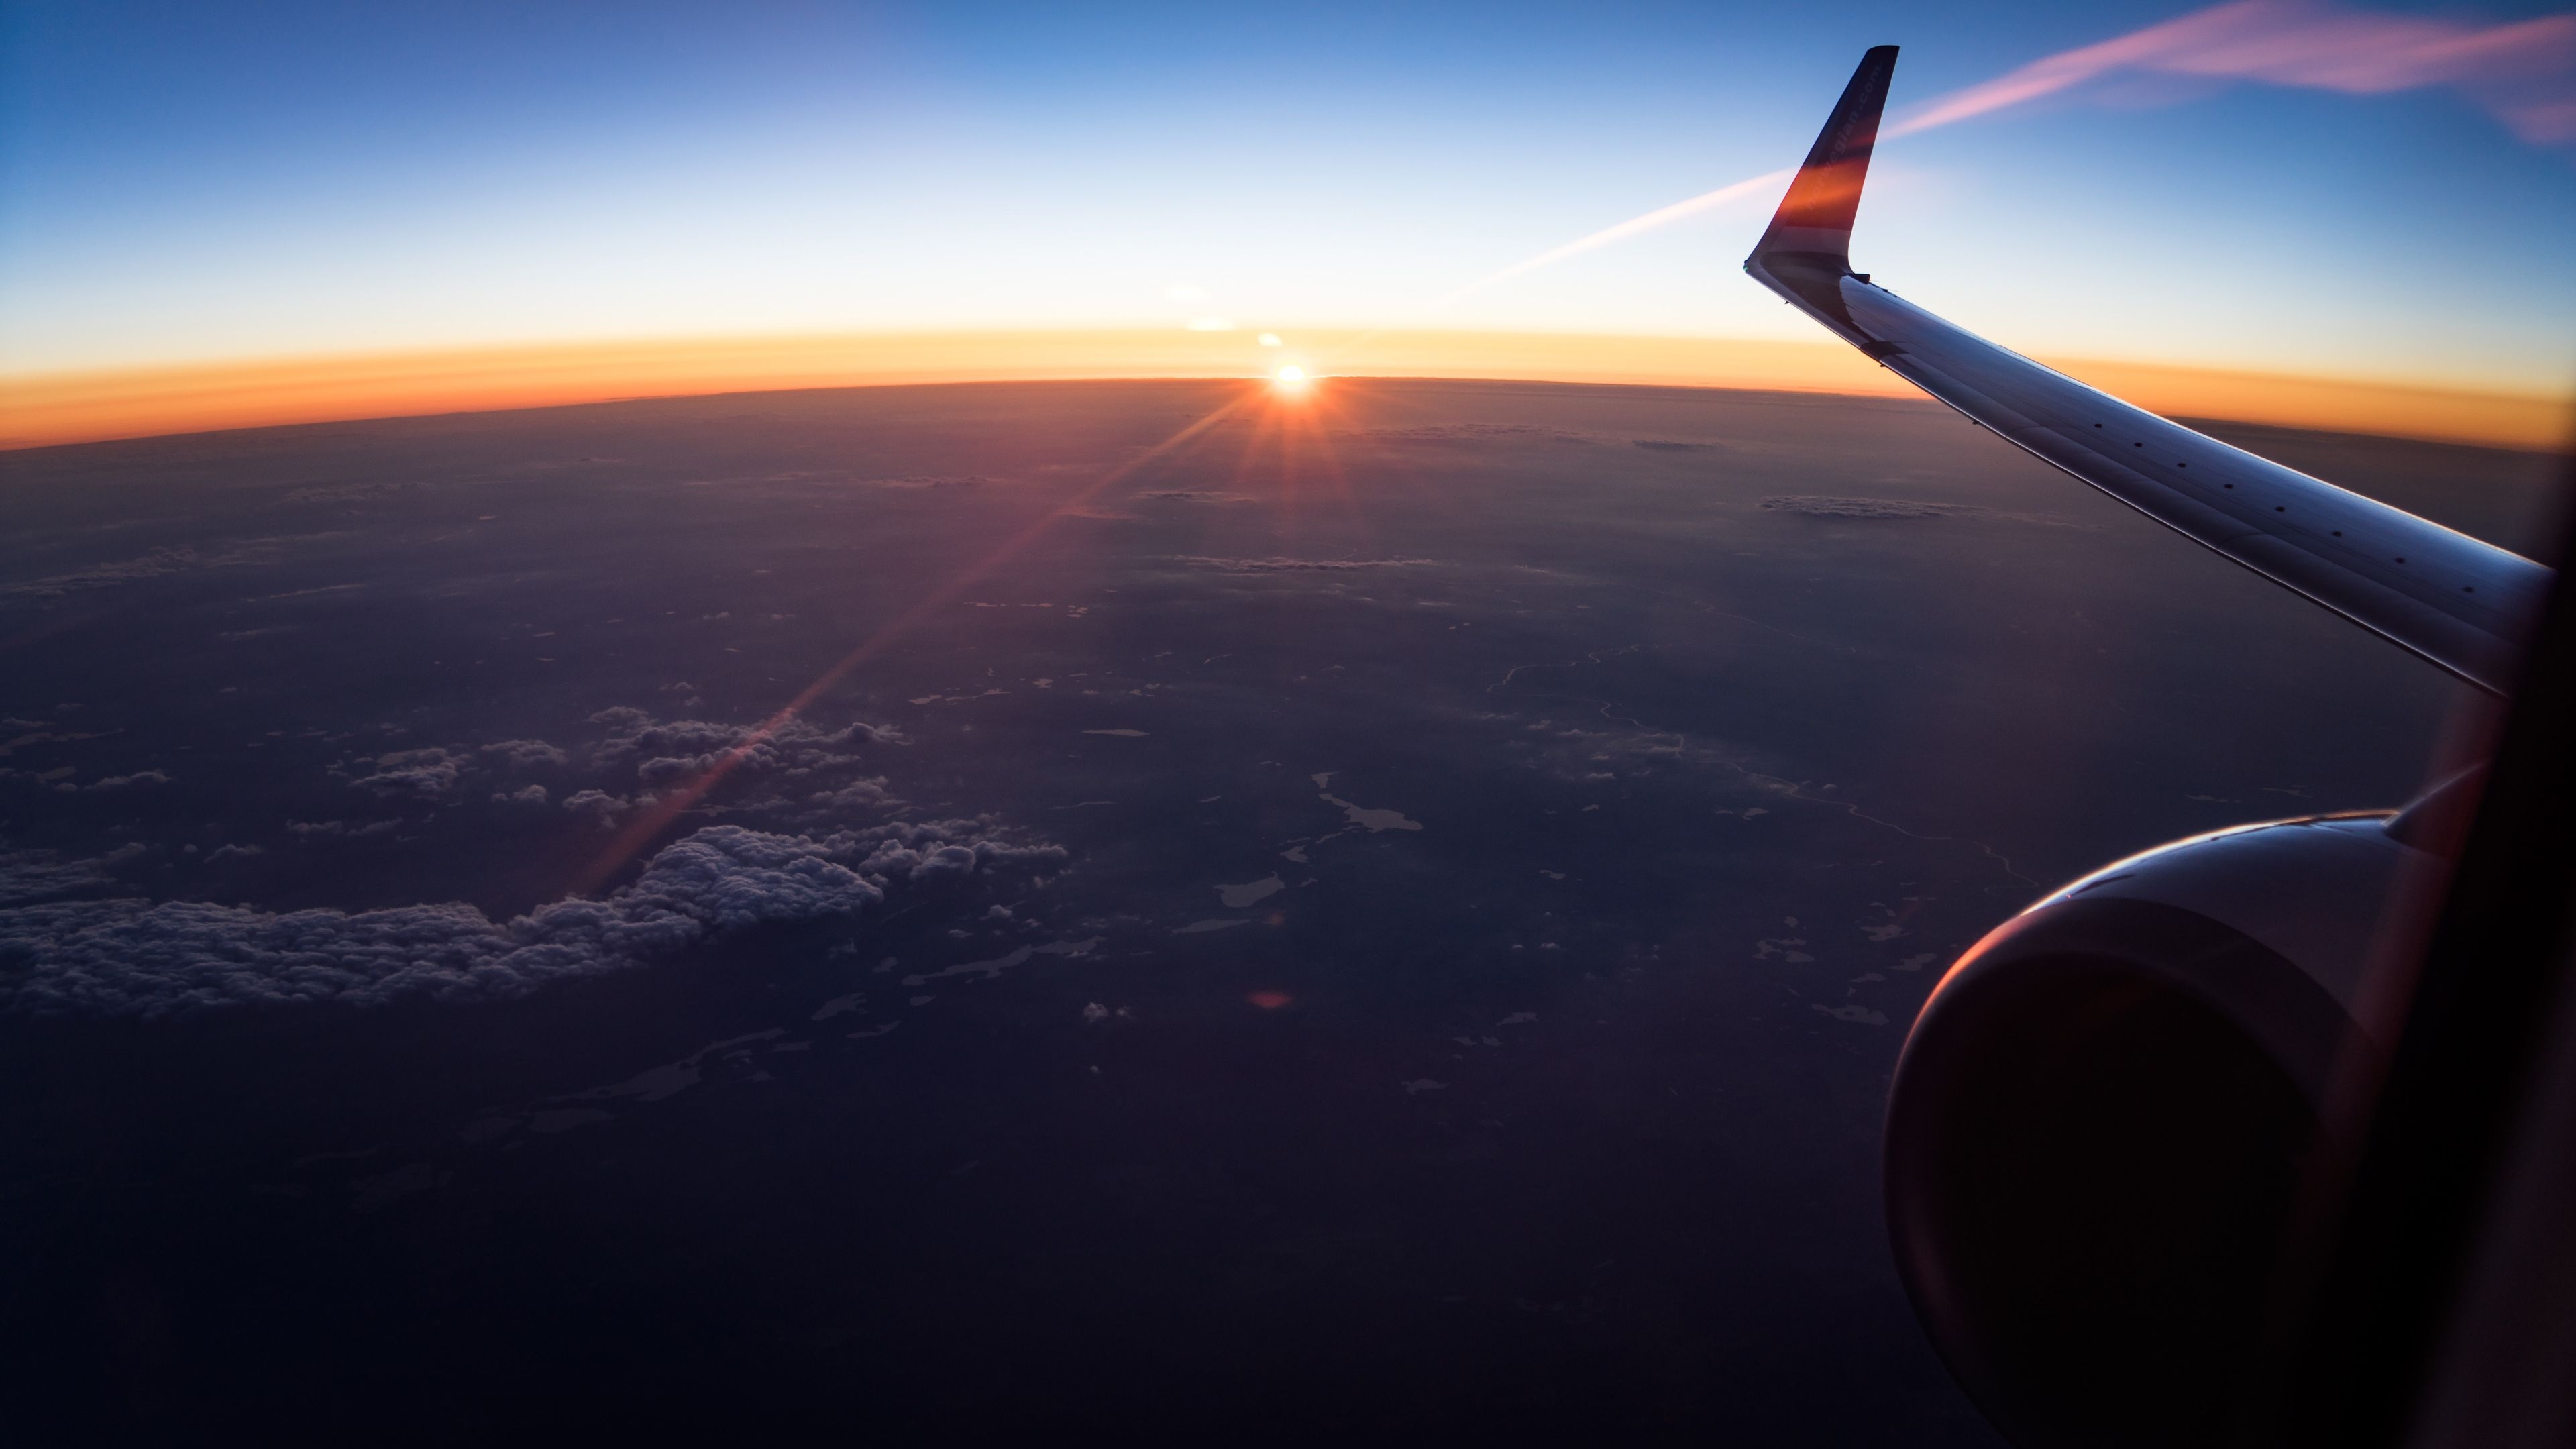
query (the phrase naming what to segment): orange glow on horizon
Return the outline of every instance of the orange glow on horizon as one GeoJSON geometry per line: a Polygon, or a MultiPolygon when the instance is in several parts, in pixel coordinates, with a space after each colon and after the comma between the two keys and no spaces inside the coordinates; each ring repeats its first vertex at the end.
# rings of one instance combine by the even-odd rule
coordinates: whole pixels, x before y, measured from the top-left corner
{"type": "Polygon", "coordinates": [[[1262,990],[1250,993],[1247,998],[1248,1002],[1264,1010],[1276,1010],[1291,1004],[1294,998],[1290,994],[1274,990],[1262,990]]]}
{"type": "MultiPolygon", "coordinates": [[[[0,376],[0,449],[330,421],[595,403],[634,398],[867,385],[1140,378],[1283,378],[1252,336],[1166,330],[878,334],[692,339],[359,354],[0,376]]],[[[1341,377],[1415,377],[1704,387],[1914,397],[1912,388],[1840,343],[1565,334],[1353,331],[1299,334],[1309,388],[1319,364],[1341,377]]],[[[2543,390],[2504,392],[2387,380],[2303,377],[2135,362],[2042,359],[2157,413],[2538,449],[2563,447],[2571,430],[2568,397],[2543,390]]]]}

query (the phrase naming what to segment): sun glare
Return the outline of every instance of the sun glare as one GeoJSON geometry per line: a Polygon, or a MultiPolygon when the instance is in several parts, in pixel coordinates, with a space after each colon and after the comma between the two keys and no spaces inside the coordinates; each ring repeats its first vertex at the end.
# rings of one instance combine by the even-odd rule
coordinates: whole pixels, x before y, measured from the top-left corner
{"type": "Polygon", "coordinates": [[[1279,368],[1275,374],[1276,386],[1283,391],[1301,391],[1309,381],[1307,372],[1300,365],[1290,364],[1279,368]]]}

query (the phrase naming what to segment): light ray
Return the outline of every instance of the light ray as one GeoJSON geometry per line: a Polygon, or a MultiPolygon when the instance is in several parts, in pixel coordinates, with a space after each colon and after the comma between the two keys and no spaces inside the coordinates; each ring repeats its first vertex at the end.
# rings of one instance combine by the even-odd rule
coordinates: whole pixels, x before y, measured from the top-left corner
{"type": "Polygon", "coordinates": [[[660,795],[648,810],[639,811],[572,883],[575,893],[588,893],[617,872],[667,826],[731,774],[745,758],[859,666],[881,654],[894,641],[954,601],[969,587],[1021,552],[1057,522],[1109,486],[1130,477],[1241,410],[1260,393],[1258,388],[1245,388],[1237,397],[1089,484],[1016,533],[985,558],[954,575],[861,642],[698,775],[660,795]]]}

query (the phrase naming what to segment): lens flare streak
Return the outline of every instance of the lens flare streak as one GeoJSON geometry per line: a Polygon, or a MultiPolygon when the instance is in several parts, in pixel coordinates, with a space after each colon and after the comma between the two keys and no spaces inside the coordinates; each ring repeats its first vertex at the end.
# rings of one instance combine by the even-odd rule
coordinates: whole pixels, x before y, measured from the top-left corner
{"type": "Polygon", "coordinates": [[[701,774],[665,792],[618,831],[612,842],[575,877],[572,888],[583,894],[596,889],[638,855],[644,847],[738,768],[741,762],[858,667],[883,653],[891,644],[955,601],[965,590],[1026,549],[1055,524],[1107,488],[1130,477],[1146,465],[1166,457],[1247,407],[1258,394],[1248,391],[1086,486],[1008,539],[993,552],[929,592],[825,670],[701,774]]]}

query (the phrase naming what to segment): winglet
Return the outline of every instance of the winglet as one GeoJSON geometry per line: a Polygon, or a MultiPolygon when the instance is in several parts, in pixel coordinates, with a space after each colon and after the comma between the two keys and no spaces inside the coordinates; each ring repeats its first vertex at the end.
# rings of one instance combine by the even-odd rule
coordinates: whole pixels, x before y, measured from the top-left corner
{"type": "Polygon", "coordinates": [[[1771,224],[1746,262],[1759,275],[1764,260],[1772,253],[1805,254],[1798,260],[1838,272],[1849,272],[1849,239],[1899,48],[1885,44],[1867,51],[1790,187],[1771,224]]]}
{"type": "Polygon", "coordinates": [[[2227,557],[2498,695],[2512,687],[2524,639],[2554,579],[2549,568],[2221,443],[2113,398],[1927,313],[1849,269],[1849,236],[1896,59],[1896,46],[1868,50],[1745,267],[1751,276],[1867,356],[2011,444],[2227,557]]]}

